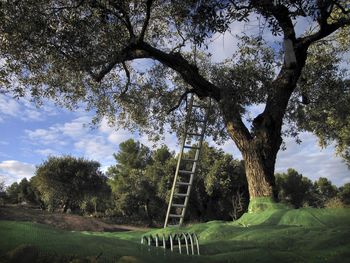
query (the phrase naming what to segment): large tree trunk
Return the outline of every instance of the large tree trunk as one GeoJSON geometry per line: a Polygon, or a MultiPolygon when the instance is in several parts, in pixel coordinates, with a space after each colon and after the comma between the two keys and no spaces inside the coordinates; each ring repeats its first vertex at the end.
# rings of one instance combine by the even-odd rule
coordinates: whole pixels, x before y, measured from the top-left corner
{"type": "MultiPolygon", "coordinates": [[[[248,130],[239,116],[237,116],[236,111],[223,101],[222,108],[228,133],[242,154],[245,164],[245,168],[249,191],[250,198],[249,211],[263,210],[274,205],[272,204],[277,198],[277,193],[275,185],[275,179],[274,175],[276,158],[282,142],[281,130],[283,115],[284,111],[277,111],[268,105],[263,112],[253,120],[253,127],[251,131],[248,130]]],[[[278,104],[285,109],[287,102],[278,104]]]]}
{"type": "Polygon", "coordinates": [[[250,212],[267,209],[271,206],[271,202],[277,201],[277,191],[275,183],[275,176],[274,176],[276,156],[282,141],[281,137],[274,140],[254,140],[248,144],[248,147],[242,151],[243,158],[245,162],[245,168],[249,191],[250,199],[249,210],[250,212]]]}
{"type": "Polygon", "coordinates": [[[247,152],[243,154],[243,156],[245,163],[245,168],[250,198],[251,199],[259,197],[274,197],[275,188],[274,177],[274,171],[273,167],[267,167],[267,166],[262,159],[262,157],[259,153],[255,152],[247,152]]]}

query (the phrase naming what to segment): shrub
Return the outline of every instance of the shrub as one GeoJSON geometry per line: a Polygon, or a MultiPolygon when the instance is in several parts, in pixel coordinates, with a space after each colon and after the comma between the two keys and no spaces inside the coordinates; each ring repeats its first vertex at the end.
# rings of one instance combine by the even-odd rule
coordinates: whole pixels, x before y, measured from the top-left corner
{"type": "Polygon", "coordinates": [[[346,207],[346,206],[341,199],[342,198],[336,197],[334,197],[330,199],[325,202],[325,208],[342,208],[346,207]]]}

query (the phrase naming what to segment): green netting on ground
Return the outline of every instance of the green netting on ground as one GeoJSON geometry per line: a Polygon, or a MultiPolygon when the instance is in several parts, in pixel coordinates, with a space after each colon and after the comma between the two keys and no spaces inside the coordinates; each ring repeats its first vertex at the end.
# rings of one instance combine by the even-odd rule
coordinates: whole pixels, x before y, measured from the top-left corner
{"type": "Polygon", "coordinates": [[[286,205],[282,203],[276,203],[272,198],[268,197],[260,197],[258,198],[254,198],[249,201],[248,213],[252,213],[261,212],[266,210],[277,209],[292,209],[286,205]]]}
{"type": "Polygon", "coordinates": [[[207,223],[196,224],[178,229],[157,229],[147,232],[109,232],[105,233],[83,232],[75,232],[59,230],[50,227],[32,223],[0,221],[0,251],[3,255],[7,251],[23,243],[37,245],[41,251],[86,256],[97,255],[102,252],[101,262],[116,262],[123,256],[131,256],[137,258],[141,262],[276,262],[345,262],[350,256],[350,209],[289,209],[285,208],[281,209],[273,208],[257,213],[248,213],[235,222],[212,221],[207,223]],[[200,241],[201,256],[194,256],[190,257],[177,255],[159,248],[148,248],[139,244],[142,235],[147,234],[182,232],[196,232],[200,241]]]}

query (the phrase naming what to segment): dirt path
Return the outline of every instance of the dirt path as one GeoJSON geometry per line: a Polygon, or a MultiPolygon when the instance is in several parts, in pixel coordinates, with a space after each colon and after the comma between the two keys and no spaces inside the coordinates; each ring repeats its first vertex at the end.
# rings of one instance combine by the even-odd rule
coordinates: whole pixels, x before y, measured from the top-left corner
{"type": "Polygon", "coordinates": [[[30,208],[26,207],[10,206],[0,207],[0,220],[31,221],[32,222],[50,225],[58,228],[66,230],[85,231],[91,231],[98,232],[107,231],[107,232],[118,231],[147,230],[147,228],[136,227],[125,225],[109,224],[98,219],[90,217],[85,217],[77,215],[56,213],[51,213],[37,209],[30,208]]]}

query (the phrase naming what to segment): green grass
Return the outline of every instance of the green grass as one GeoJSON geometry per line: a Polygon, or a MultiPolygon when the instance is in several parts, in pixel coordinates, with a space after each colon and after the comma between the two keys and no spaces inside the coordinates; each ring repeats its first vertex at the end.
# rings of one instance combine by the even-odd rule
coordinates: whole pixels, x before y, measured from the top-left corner
{"type": "Polygon", "coordinates": [[[216,221],[184,227],[180,229],[155,229],[147,233],[143,232],[121,232],[115,233],[74,232],[59,230],[47,226],[25,222],[0,221],[0,252],[4,253],[23,243],[36,245],[43,251],[54,252],[58,254],[85,256],[97,255],[103,251],[104,260],[115,261],[122,256],[127,255],[135,256],[145,262],[346,262],[350,257],[350,209],[289,209],[281,207],[277,207],[258,213],[248,213],[236,222],[226,222],[216,221]],[[139,244],[141,236],[145,234],[168,233],[181,231],[196,232],[199,237],[201,248],[201,256],[190,257],[177,255],[167,251],[165,255],[162,249],[143,247],[139,244]]]}

